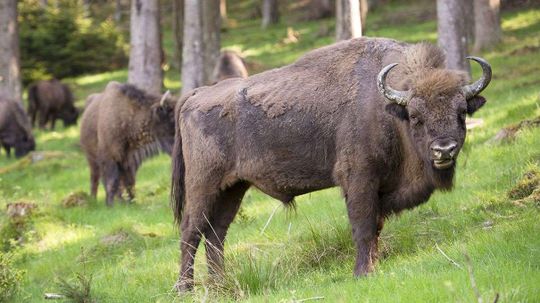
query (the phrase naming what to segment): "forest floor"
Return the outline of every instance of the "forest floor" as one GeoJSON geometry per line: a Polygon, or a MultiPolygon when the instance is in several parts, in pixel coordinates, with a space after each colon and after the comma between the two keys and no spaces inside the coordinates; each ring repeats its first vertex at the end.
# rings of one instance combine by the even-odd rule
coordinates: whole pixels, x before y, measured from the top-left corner
{"type": "MultiPolygon", "coordinates": [[[[388,220],[381,236],[381,258],[374,273],[365,278],[353,278],[354,251],[343,199],[337,187],[297,197],[296,211],[286,210],[275,200],[256,190],[250,190],[245,197],[240,214],[230,228],[226,245],[226,274],[222,284],[210,284],[207,279],[203,246],[198,252],[196,266],[196,288],[193,294],[178,298],[171,290],[178,274],[179,238],[169,206],[170,157],[162,155],[145,162],[137,175],[137,198],[134,204],[117,204],[112,209],[105,206],[102,186],[97,201],[88,200],[89,173],[85,158],[79,147],[79,127],[75,126],[51,131],[35,131],[38,150],[43,157],[17,159],[0,156],[0,240],[10,249],[15,267],[24,271],[21,287],[13,302],[41,302],[45,293],[80,292],[87,277],[92,299],[101,302],[241,301],[258,302],[453,302],[493,301],[497,295],[500,302],[540,302],[540,128],[523,128],[508,142],[491,142],[501,128],[540,116],[540,9],[523,9],[502,14],[503,41],[495,50],[480,54],[493,65],[493,80],[483,94],[489,102],[474,117],[483,119],[483,125],[470,130],[458,164],[454,191],[434,193],[428,203],[388,220]],[[8,203],[32,202],[37,206],[28,222],[13,227],[4,211],[8,203]],[[23,236],[22,245],[5,242],[8,231],[23,236]]],[[[259,20],[239,17],[222,37],[224,46],[241,51],[247,58],[252,72],[288,64],[310,49],[329,44],[333,41],[333,20],[282,23],[265,31],[260,30],[259,20]],[[297,32],[298,42],[285,41],[288,26],[297,32]]],[[[374,11],[368,19],[366,35],[388,37],[412,42],[436,40],[436,23],[428,6],[426,15],[420,7],[392,6],[374,11]]],[[[126,69],[69,80],[81,107],[87,94],[102,90],[109,80],[126,81],[126,69]]],[[[164,85],[177,91],[180,85],[178,72],[170,68],[164,85]]],[[[167,31],[165,45],[169,55],[173,45],[167,31]]],[[[472,66],[475,77],[480,75],[479,67],[472,66]]]]}

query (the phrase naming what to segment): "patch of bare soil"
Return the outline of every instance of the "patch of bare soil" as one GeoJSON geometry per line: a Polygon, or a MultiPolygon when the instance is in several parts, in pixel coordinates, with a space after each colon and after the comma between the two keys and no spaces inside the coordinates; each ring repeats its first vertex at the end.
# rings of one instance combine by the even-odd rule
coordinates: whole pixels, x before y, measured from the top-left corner
{"type": "Polygon", "coordinates": [[[81,191],[76,191],[78,192],[73,192],[66,196],[62,202],[62,206],[65,208],[77,207],[87,205],[89,200],[90,200],[90,196],[85,192],[81,191]]]}
{"type": "Polygon", "coordinates": [[[513,200],[513,204],[517,206],[524,206],[531,203],[540,204],[540,170],[536,167],[531,168],[533,169],[528,170],[516,184],[513,188],[508,191],[508,197],[513,200]]]}

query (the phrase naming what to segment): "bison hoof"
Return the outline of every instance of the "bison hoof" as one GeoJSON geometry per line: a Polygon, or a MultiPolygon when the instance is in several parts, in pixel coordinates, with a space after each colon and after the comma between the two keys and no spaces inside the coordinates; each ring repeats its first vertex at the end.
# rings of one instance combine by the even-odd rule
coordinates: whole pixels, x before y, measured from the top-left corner
{"type": "Polygon", "coordinates": [[[179,294],[185,294],[192,291],[193,289],[193,284],[192,282],[184,281],[177,281],[174,286],[174,290],[179,294]]]}

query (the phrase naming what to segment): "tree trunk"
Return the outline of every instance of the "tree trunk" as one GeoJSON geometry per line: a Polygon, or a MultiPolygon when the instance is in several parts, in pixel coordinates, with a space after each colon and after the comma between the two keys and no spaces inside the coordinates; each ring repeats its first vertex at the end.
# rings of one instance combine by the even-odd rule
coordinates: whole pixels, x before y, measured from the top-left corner
{"type": "Polygon", "coordinates": [[[203,35],[202,18],[203,14],[202,9],[203,6],[201,1],[195,0],[185,0],[184,15],[183,55],[182,70],[182,95],[189,91],[204,84],[204,69],[203,64],[204,60],[203,47],[203,35]]]}
{"type": "Polygon", "coordinates": [[[334,10],[335,6],[332,2],[331,0],[312,0],[310,3],[308,19],[313,20],[321,19],[324,18],[328,18],[334,16],[334,10]]]}
{"type": "Polygon", "coordinates": [[[119,23],[121,21],[122,17],[122,5],[121,0],[115,0],[115,4],[114,19],[116,23],[119,23]]]}
{"type": "Polygon", "coordinates": [[[163,59],[163,54],[161,44],[161,40],[159,8],[159,0],[133,0],[131,7],[130,42],[130,52],[129,65],[128,82],[142,89],[158,95],[161,91],[163,80],[163,72],[161,66],[163,59]]]}
{"type": "Polygon", "coordinates": [[[204,74],[204,78],[203,80],[205,84],[210,84],[214,68],[219,58],[220,52],[220,33],[221,29],[220,6],[220,0],[207,0],[203,2],[203,24],[202,22],[203,30],[204,74]]]}
{"type": "Polygon", "coordinates": [[[279,5],[278,0],[263,0],[262,15],[262,28],[267,28],[269,25],[278,23],[279,21],[279,5]]]}
{"type": "Polygon", "coordinates": [[[451,69],[466,71],[470,73],[470,66],[468,60],[466,60],[467,50],[467,32],[462,18],[466,12],[463,12],[463,1],[469,1],[467,0],[437,0],[438,35],[438,44],[445,50],[447,67],[451,69]]]}
{"type": "Polygon", "coordinates": [[[0,3],[0,94],[12,99],[22,102],[22,94],[19,52],[19,42],[17,18],[17,0],[2,0],[0,3]]]}
{"type": "Polygon", "coordinates": [[[179,70],[182,65],[182,54],[183,36],[184,14],[184,0],[173,0],[172,3],[173,16],[172,25],[174,45],[175,46],[174,53],[174,57],[173,66],[179,70]]]}
{"type": "Polygon", "coordinates": [[[474,52],[478,52],[482,50],[491,48],[499,42],[501,38],[501,31],[499,11],[500,5],[500,0],[474,0],[475,24],[474,23],[475,37],[474,52]]]}
{"type": "Polygon", "coordinates": [[[361,24],[361,28],[364,32],[365,30],[365,28],[367,16],[369,9],[369,5],[368,0],[360,0],[360,6],[361,24]]]}
{"type": "Polygon", "coordinates": [[[337,41],[350,39],[362,36],[361,18],[360,11],[360,7],[359,0],[336,0],[336,39],[337,41]]]}
{"type": "Polygon", "coordinates": [[[226,0],[220,0],[220,13],[222,26],[226,26],[228,24],[227,15],[227,7],[226,0]]]}

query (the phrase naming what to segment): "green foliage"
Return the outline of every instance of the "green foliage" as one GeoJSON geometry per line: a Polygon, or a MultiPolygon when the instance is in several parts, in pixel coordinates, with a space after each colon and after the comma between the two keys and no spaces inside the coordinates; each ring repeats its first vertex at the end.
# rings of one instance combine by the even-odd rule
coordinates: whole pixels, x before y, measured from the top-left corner
{"type": "Polygon", "coordinates": [[[7,254],[0,251],[0,302],[6,302],[12,298],[19,290],[23,275],[23,271],[17,269],[13,267],[13,262],[11,254],[7,254]]]}
{"type": "Polygon", "coordinates": [[[61,78],[116,69],[124,65],[126,61],[126,52],[124,38],[110,19],[96,24],[90,18],[85,16],[80,1],[59,0],[57,6],[50,5],[45,9],[40,6],[37,0],[26,0],[19,3],[19,12],[21,63],[24,83],[27,84],[34,80],[53,77],[61,78]]]}

